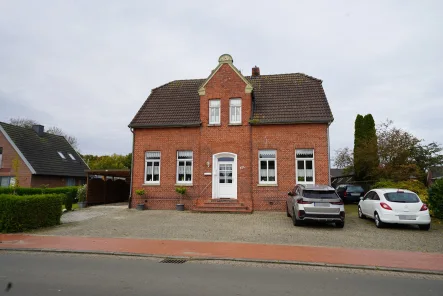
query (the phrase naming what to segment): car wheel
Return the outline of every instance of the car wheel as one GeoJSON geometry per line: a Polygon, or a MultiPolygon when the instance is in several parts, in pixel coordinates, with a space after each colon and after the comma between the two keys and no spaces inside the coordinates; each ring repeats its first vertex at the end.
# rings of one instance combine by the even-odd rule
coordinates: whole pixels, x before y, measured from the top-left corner
{"type": "Polygon", "coordinates": [[[374,216],[375,224],[377,228],[383,228],[385,224],[381,221],[377,212],[375,212],[374,216]]]}
{"type": "Polygon", "coordinates": [[[287,202],[286,204],[286,211],[287,217],[291,217],[288,206],[287,202]]]}
{"type": "Polygon", "coordinates": [[[345,225],[344,221],[340,221],[342,222],[335,222],[335,226],[338,228],[344,228],[344,223],[345,225]]]}
{"type": "Polygon", "coordinates": [[[294,209],[293,212],[292,219],[293,221],[293,225],[296,226],[300,226],[302,225],[302,221],[297,219],[296,216],[294,209]]]}
{"type": "Polygon", "coordinates": [[[427,231],[429,230],[431,225],[430,224],[426,224],[424,225],[419,225],[420,230],[427,231]]]}
{"type": "Polygon", "coordinates": [[[361,219],[365,219],[366,218],[364,214],[363,214],[360,206],[358,206],[358,217],[361,219]]]}

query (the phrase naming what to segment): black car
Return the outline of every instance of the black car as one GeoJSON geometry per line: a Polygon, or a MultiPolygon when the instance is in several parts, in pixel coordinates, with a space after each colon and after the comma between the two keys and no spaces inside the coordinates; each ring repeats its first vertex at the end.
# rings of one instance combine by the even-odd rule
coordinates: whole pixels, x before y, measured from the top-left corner
{"type": "Polygon", "coordinates": [[[336,192],[345,203],[358,202],[360,201],[360,197],[365,195],[364,194],[364,190],[361,186],[357,185],[345,184],[341,184],[343,185],[339,185],[336,189],[336,192]]]}

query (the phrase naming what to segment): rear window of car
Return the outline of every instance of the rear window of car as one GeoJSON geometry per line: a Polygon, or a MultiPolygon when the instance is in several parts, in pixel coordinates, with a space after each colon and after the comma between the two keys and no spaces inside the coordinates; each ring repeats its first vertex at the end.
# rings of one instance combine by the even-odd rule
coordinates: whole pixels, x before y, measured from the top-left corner
{"type": "Polygon", "coordinates": [[[358,186],[348,186],[346,190],[348,191],[346,192],[356,192],[360,193],[364,192],[364,189],[362,187],[358,186]]]}
{"type": "Polygon", "coordinates": [[[303,196],[307,198],[317,198],[330,199],[334,199],[338,198],[338,197],[335,192],[336,191],[328,191],[310,190],[304,190],[303,192],[303,196]]]}
{"type": "Polygon", "coordinates": [[[417,195],[413,193],[401,192],[392,192],[390,193],[385,193],[384,195],[387,201],[391,202],[410,203],[416,203],[420,201],[417,195]]]}

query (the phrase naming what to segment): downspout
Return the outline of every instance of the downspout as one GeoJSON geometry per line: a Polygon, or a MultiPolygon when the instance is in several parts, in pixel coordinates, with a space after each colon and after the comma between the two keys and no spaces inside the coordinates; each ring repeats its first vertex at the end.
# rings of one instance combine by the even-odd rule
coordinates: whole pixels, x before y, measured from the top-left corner
{"type": "Polygon", "coordinates": [[[133,178],[134,160],[134,150],[135,136],[134,129],[132,128],[130,128],[131,133],[132,131],[133,136],[132,151],[130,176],[130,185],[129,202],[128,206],[129,210],[131,208],[132,200],[132,196],[133,178]]]}
{"type": "Polygon", "coordinates": [[[328,183],[330,187],[331,185],[331,181],[330,164],[330,160],[331,162],[330,155],[330,144],[329,129],[330,123],[328,123],[327,131],[327,135],[328,151],[328,183]]]}

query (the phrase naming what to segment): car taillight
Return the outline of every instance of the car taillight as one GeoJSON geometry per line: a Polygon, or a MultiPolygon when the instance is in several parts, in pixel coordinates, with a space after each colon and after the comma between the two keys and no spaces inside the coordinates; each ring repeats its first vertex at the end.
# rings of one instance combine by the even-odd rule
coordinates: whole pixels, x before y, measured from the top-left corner
{"type": "Polygon", "coordinates": [[[330,204],[337,205],[343,205],[344,204],[343,201],[338,201],[340,202],[330,202],[330,204]]]}
{"type": "Polygon", "coordinates": [[[387,204],[383,202],[381,202],[380,205],[383,209],[388,210],[392,210],[392,208],[387,204]]]}
{"type": "Polygon", "coordinates": [[[312,202],[306,201],[305,201],[302,199],[298,199],[297,202],[299,204],[312,204],[312,202]]]}
{"type": "Polygon", "coordinates": [[[344,197],[348,196],[347,195],[347,191],[344,191],[344,197]]]}
{"type": "Polygon", "coordinates": [[[428,210],[428,208],[426,204],[423,204],[420,210],[420,211],[424,211],[428,210]]]}

